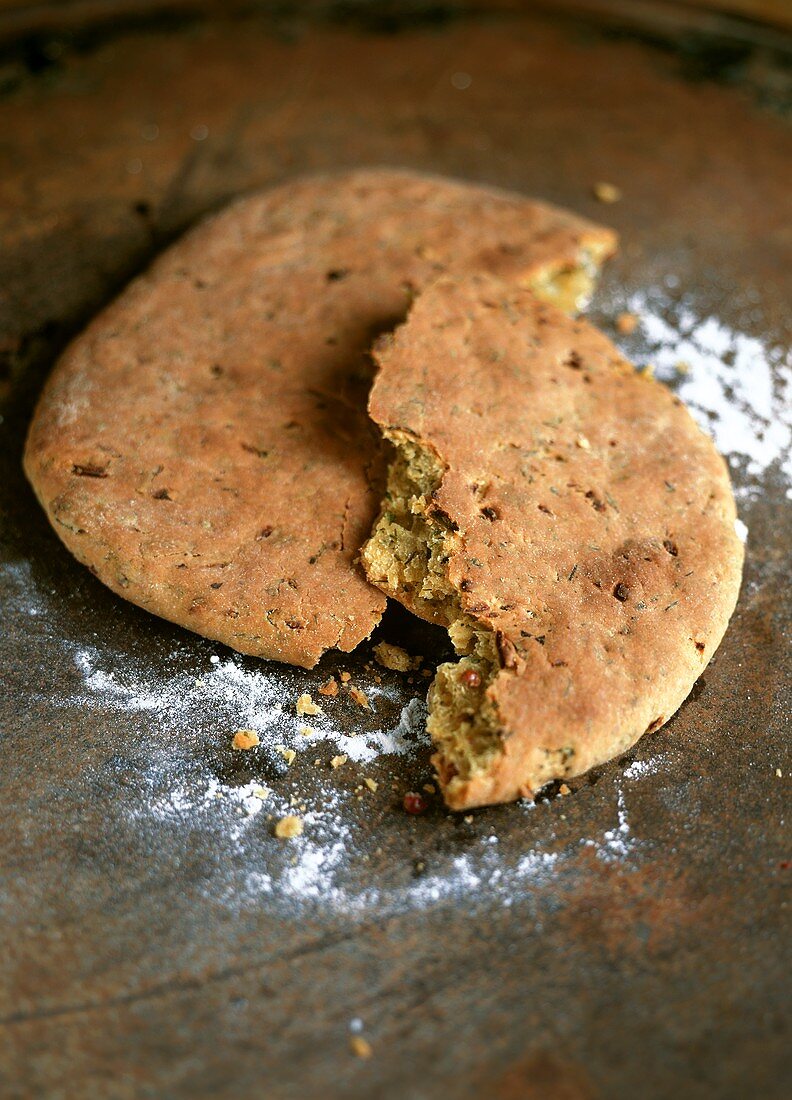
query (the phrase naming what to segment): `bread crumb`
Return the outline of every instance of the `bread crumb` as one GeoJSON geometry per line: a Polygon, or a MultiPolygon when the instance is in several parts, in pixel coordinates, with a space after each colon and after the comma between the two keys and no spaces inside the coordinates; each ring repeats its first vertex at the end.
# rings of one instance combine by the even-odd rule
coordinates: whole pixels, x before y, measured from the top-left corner
{"type": "Polygon", "coordinates": [[[559,795],[564,796],[568,795],[572,793],[570,787],[565,783],[561,783],[558,791],[559,795]]]}
{"type": "Polygon", "coordinates": [[[687,375],[690,371],[690,366],[687,362],[683,361],[677,361],[675,365],[675,370],[677,374],[683,376],[687,375]]]}
{"type": "Polygon", "coordinates": [[[282,745],[276,746],[276,750],[284,759],[289,767],[296,757],[296,751],[292,749],[289,749],[282,745]]]}
{"type": "Polygon", "coordinates": [[[617,331],[623,335],[630,335],[637,329],[640,320],[636,314],[629,312],[622,312],[617,315],[615,323],[617,331]]]}
{"type": "Polygon", "coordinates": [[[378,787],[378,783],[373,779],[368,777],[364,777],[364,783],[372,793],[376,793],[378,787]]]}
{"type": "Polygon", "coordinates": [[[412,657],[401,647],[382,641],[372,648],[378,664],[385,668],[396,671],[406,672],[418,668],[421,662],[422,657],[412,657]]]}
{"type": "Polygon", "coordinates": [[[352,678],[349,672],[344,671],[339,674],[340,681],[344,683],[348,683],[352,678]]]}
{"type": "Polygon", "coordinates": [[[366,1039],[359,1035],[352,1035],[349,1040],[350,1049],[354,1055],[362,1059],[367,1059],[372,1056],[373,1050],[370,1044],[366,1039]]]}
{"type": "Polygon", "coordinates": [[[335,769],[341,766],[347,762],[348,758],[349,757],[345,754],[335,756],[330,760],[330,764],[331,768],[335,769]]]}
{"type": "Polygon", "coordinates": [[[312,716],[323,714],[322,708],[313,701],[310,693],[302,693],[299,697],[296,703],[296,711],[299,717],[307,715],[312,716]]]}
{"type": "Polygon", "coordinates": [[[647,364],[641,372],[641,377],[645,378],[648,380],[653,380],[655,375],[655,369],[654,364],[647,364]]]}
{"type": "Polygon", "coordinates": [[[299,730],[300,735],[307,737],[312,736],[316,731],[310,727],[306,726],[301,726],[299,730]]]}
{"type": "Polygon", "coordinates": [[[258,735],[255,731],[246,729],[240,729],[234,733],[232,741],[232,749],[240,751],[244,751],[252,749],[260,744],[260,739],[258,735]]]}
{"type": "Polygon", "coordinates": [[[466,815],[463,819],[465,823],[469,824],[473,823],[474,819],[473,815],[466,815]]]}
{"type": "Polygon", "coordinates": [[[598,201],[607,204],[612,204],[618,202],[622,199],[622,192],[620,188],[613,184],[608,182],[601,181],[594,184],[593,189],[594,195],[598,201]]]}
{"type": "Polygon", "coordinates": [[[781,778],[782,778],[782,772],[781,768],[777,768],[776,767],[775,772],[776,777],[781,778]]]}
{"type": "Polygon", "coordinates": [[[428,793],[432,794],[436,793],[436,789],[434,785],[430,783],[423,784],[423,790],[428,793]]]}
{"type": "Polygon", "coordinates": [[[290,839],[298,837],[303,834],[304,825],[303,820],[299,817],[295,815],[287,815],[279,820],[275,826],[275,836],[282,839],[290,839]]]}
{"type": "Polygon", "coordinates": [[[328,697],[333,697],[337,696],[339,690],[337,681],[331,676],[318,690],[319,694],[328,697]]]}
{"type": "Polygon", "coordinates": [[[256,798],[262,800],[266,800],[271,792],[270,788],[258,785],[252,789],[252,795],[256,798]]]}
{"type": "Polygon", "coordinates": [[[370,704],[366,695],[361,689],[353,686],[349,688],[349,695],[360,707],[364,708],[371,709],[370,704]]]}

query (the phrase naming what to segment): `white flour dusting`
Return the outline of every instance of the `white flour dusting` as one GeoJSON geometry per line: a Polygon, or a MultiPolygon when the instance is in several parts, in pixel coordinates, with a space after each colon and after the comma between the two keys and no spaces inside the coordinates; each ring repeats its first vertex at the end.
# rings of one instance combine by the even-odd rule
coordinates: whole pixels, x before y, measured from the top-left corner
{"type": "MultiPolygon", "coordinates": [[[[332,751],[348,755],[347,772],[311,768],[311,788],[302,789],[289,770],[282,781],[223,782],[197,754],[192,769],[185,776],[182,757],[173,756],[166,745],[143,778],[150,795],[139,799],[132,815],[138,828],[198,830],[207,834],[207,844],[216,849],[236,849],[244,855],[240,872],[205,886],[207,894],[231,907],[262,899],[295,907],[316,907],[336,915],[430,907],[445,902],[463,900],[469,906],[513,903],[525,899],[572,864],[582,843],[605,862],[624,861],[639,854],[639,841],[630,834],[624,791],[618,786],[613,827],[564,848],[557,842],[551,819],[541,842],[509,860],[502,855],[494,832],[470,836],[463,854],[434,854],[415,874],[409,858],[398,881],[377,881],[376,875],[358,873],[370,861],[371,834],[364,835],[352,811],[360,790],[367,766],[426,751],[425,704],[420,696],[407,701],[394,728],[349,736],[331,711],[334,700],[322,700],[326,714],[309,719],[315,732],[307,737],[299,732],[307,719],[298,718],[280,672],[268,666],[252,671],[233,660],[210,659],[198,677],[181,672],[155,678],[125,663],[122,673],[102,666],[115,655],[83,646],[72,653],[81,680],[57,701],[64,707],[79,707],[83,713],[117,711],[148,716],[163,736],[170,734],[176,742],[208,712],[219,737],[240,726],[257,729],[265,750],[281,744],[325,761],[332,751]],[[272,859],[272,825],[287,814],[297,814],[304,820],[303,836],[277,845],[272,859]]],[[[374,707],[391,690],[382,685],[365,685],[374,707]]],[[[650,764],[633,764],[623,774],[630,779],[650,773],[650,764]]],[[[453,834],[459,818],[432,823],[432,830],[453,834]]],[[[510,812],[535,814],[538,804],[523,801],[510,812]]],[[[422,831],[423,843],[433,851],[437,846],[422,831]]]]}
{"type": "MultiPolygon", "coordinates": [[[[74,658],[87,692],[113,708],[133,712],[154,712],[165,727],[192,714],[212,714],[219,729],[251,728],[273,745],[281,745],[299,752],[315,752],[318,743],[331,741],[340,753],[357,763],[370,761],[383,754],[402,755],[430,742],[425,729],[426,707],[420,698],[414,698],[403,707],[398,724],[394,728],[349,734],[329,714],[330,706],[324,705],[325,714],[298,718],[295,708],[296,697],[274,665],[262,665],[262,671],[249,671],[232,659],[210,658],[210,667],[197,678],[181,672],[157,681],[148,681],[127,670],[122,674],[105,672],[99,665],[100,655],[97,649],[82,648],[76,651],[74,658]]],[[[387,687],[373,683],[366,686],[366,693],[373,708],[390,691],[387,687]]],[[[68,705],[74,702],[74,697],[68,695],[57,701],[68,705]]]]}
{"type": "Polygon", "coordinates": [[[676,391],[730,463],[738,499],[749,499],[761,491],[761,479],[773,468],[787,483],[787,497],[792,494],[792,351],[764,344],[761,340],[733,329],[714,316],[699,317],[689,305],[670,303],[664,293],[656,289],[638,291],[616,306],[641,318],[637,338],[660,379],[674,383],[676,391]]]}
{"type": "Polygon", "coordinates": [[[620,786],[617,791],[617,825],[612,829],[605,831],[601,842],[586,839],[582,842],[587,846],[595,847],[597,856],[605,862],[622,861],[635,849],[637,842],[636,838],[632,835],[628,820],[624,792],[620,786]]]}

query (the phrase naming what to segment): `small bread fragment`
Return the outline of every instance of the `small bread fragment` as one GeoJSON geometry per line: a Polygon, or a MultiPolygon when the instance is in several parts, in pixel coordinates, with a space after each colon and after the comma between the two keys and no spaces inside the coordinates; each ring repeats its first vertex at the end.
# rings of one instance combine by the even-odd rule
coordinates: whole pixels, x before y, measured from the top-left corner
{"type": "Polygon", "coordinates": [[[232,739],[232,749],[239,751],[246,751],[256,747],[260,744],[260,739],[257,731],[246,729],[240,729],[235,732],[232,739]]]}
{"type": "Polygon", "coordinates": [[[302,835],[304,830],[304,824],[303,819],[295,815],[287,815],[276,822],[274,830],[275,836],[281,839],[293,839],[302,835]]]}
{"type": "Polygon", "coordinates": [[[386,168],[308,177],[240,199],[174,244],[73,342],[56,365],[36,409],[25,451],[25,470],[56,532],[73,554],[116,593],[149,611],[247,654],[312,668],[326,649],[352,650],[373,631],[385,607],[382,594],[369,585],[354,562],[378,509],[384,471],[383,448],[366,414],[372,337],[404,318],[411,296],[442,272],[489,271],[523,283],[572,310],[589,291],[600,262],[615,249],[615,234],[566,211],[492,188],[386,168]]]}
{"type": "Polygon", "coordinates": [[[485,276],[459,280],[443,277],[417,299],[406,323],[377,345],[378,374],[370,399],[370,414],[396,448],[381,514],[361,557],[369,579],[418,615],[446,627],[462,660],[441,665],[430,690],[428,727],[437,750],[433,759],[447,805],[461,809],[528,796],[551,780],[573,777],[614,756],[670,719],[689,692],[724,635],[740,586],[743,550],[734,528],[735,509],[726,465],[676,396],[658,382],[637,373],[601,333],[521,290],[485,276]]]}
{"type": "Polygon", "coordinates": [[[395,671],[407,672],[419,668],[422,657],[413,657],[402,647],[382,641],[373,647],[373,651],[378,664],[387,669],[395,671]]]}

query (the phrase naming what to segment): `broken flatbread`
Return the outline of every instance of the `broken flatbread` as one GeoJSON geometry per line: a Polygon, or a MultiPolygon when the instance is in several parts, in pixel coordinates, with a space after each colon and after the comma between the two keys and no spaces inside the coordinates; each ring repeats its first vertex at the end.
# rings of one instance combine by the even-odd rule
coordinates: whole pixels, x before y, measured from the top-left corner
{"type": "Polygon", "coordinates": [[[735,532],[735,508],[726,465],[676,396],[661,384],[639,374],[598,330],[499,280],[484,277],[461,280],[442,278],[418,298],[405,324],[377,344],[379,371],[370,399],[370,414],[396,448],[382,512],[362,557],[369,579],[420,616],[447,627],[461,661],[441,665],[431,688],[429,726],[436,750],[434,761],[447,803],[456,810],[530,795],[549,781],[577,775],[627,749],[646,731],[658,729],[678,709],[720,642],[738,596],[744,550],[735,532]]]}
{"type": "Polygon", "coordinates": [[[352,649],[374,629],[386,601],[353,564],[378,508],[384,467],[379,438],[366,416],[371,338],[404,317],[411,294],[444,271],[488,270],[527,283],[570,309],[590,286],[597,264],[616,247],[613,233],[555,208],[498,190],[399,171],[366,170],[302,179],[238,201],[172,246],[74,341],[55,367],[38,405],[27,442],[24,467],[56,531],[71,552],[116,593],[150,611],[247,654],[312,667],[327,648],[352,649]]]}

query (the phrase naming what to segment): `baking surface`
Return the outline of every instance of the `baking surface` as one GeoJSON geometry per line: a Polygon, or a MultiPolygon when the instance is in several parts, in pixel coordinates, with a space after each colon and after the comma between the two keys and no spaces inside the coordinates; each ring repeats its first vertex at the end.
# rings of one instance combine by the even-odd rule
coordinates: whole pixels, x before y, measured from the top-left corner
{"type": "MultiPolygon", "coordinates": [[[[789,851],[782,810],[788,784],[790,497],[790,134],[779,107],[782,70],[758,53],[692,81],[688,58],[574,23],[505,15],[375,31],[369,26],[180,23],[73,45],[49,41],[40,66],[6,61],[0,110],[0,395],[0,600],[2,604],[0,729],[0,916],[4,954],[0,1000],[0,1091],[5,1096],[342,1096],[646,1097],[786,1095],[789,1078],[783,896],[789,851]],[[749,543],[742,597],[725,641],[677,717],[625,757],[572,784],[573,794],[451,817],[429,791],[424,815],[406,816],[401,797],[432,781],[423,724],[425,680],[370,667],[370,648],[309,673],[243,658],[150,617],[107,592],[59,546],[23,480],[19,463],[26,421],[51,361],[69,335],[182,228],[232,195],[311,169],[381,163],[432,170],[515,188],[614,224],[623,251],[607,268],[591,314],[636,362],[650,362],[690,405],[729,459],[749,543]],[[311,719],[296,716],[295,700],[343,668],[372,704],[364,710],[344,691],[311,719]],[[302,839],[275,840],[273,821],[289,811],[305,817],[302,839]],[[231,750],[231,734],[255,727],[263,744],[249,755],[231,750]],[[604,208],[591,194],[600,179],[620,185],[623,201],[604,208]],[[626,310],[641,318],[634,335],[616,334],[613,320],[626,310]],[[369,1060],[350,1053],[353,1034],[372,1044],[369,1060]]],[[[377,635],[437,660],[444,640],[394,610],[377,635]]]]}

